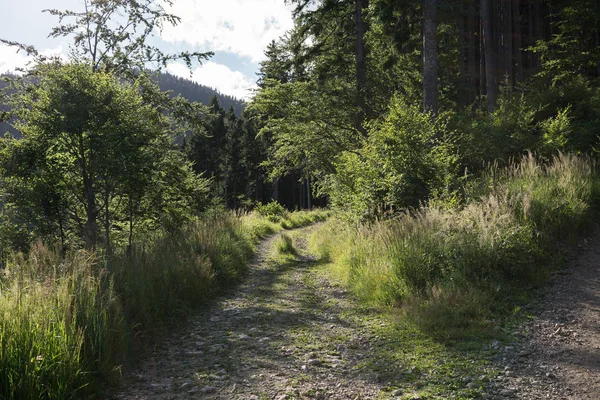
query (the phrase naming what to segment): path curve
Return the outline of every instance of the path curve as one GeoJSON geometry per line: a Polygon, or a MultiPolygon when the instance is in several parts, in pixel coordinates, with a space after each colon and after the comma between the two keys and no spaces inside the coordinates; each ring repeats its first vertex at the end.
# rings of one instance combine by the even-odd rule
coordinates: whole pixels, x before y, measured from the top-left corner
{"type": "Polygon", "coordinates": [[[322,399],[376,399],[382,388],[376,377],[358,366],[364,356],[373,350],[371,332],[351,312],[353,305],[342,288],[334,286],[317,274],[314,267],[316,262],[306,249],[306,236],[315,226],[289,231],[272,236],[262,242],[250,267],[247,279],[235,292],[218,299],[215,304],[192,318],[186,327],[164,340],[159,346],[126,381],[122,392],[111,397],[115,399],[183,399],[188,398],[230,400],[277,400],[303,398],[322,399]],[[281,234],[292,235],[298,254],[294,257],[272,257],[275,243],[281,234]]]}
{"type": "Polygon", "coordinates": [[[409,338],[422,335],[417,332],[396,336],[392,328],[396,322],[377,311],[360,309],[343,288],[331,282],[307,250],[306,238],[315,226],[270,236],[262,242],[244,283],[190,319],[188,324],[165,339],[125,382],[123,390],[111,398],[120,400],[165,399],[252,400],[333,399],[469,399],[547,399],[600,400],[600,231],[587,242],[580,257],[567,269],[558,273],[539,304],[537,317],[519,328],[517,342],[508,345],[494,344],[498,349],[496,358],[489,363],[489,377],[497,375],[493,370],[501,370],[500,375],[487,382],[488,367],[479,380],[486,383],[479,389],[473,368],[450,370],[443,365],[469,365],[468,357],[459,363],[446,364],[452,351],[427,341],[420,349],[409,338]],[[276,255],[276,242],[282,234],[293,236],[296,256],[276,255]],[[427,370],[411,367],[410,360],[415,357],[431,357],[427,370]],[[427,390],[437,386],[437,395],[427,390]]]}

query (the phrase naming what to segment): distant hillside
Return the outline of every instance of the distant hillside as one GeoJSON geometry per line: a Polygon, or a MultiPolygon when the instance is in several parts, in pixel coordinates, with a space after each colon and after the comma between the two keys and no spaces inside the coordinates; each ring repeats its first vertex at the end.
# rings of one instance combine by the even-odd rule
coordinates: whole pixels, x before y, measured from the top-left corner
{"type": "MultiPolygon", "coordinates": [[[[173,95],[181,95],[191,101],[199,102],[208,105],[213,96],[217,96],[221,107],[227,110],[233,106],[236,115],[240,116],[246,104],[243,101],[227,95],[222,94],[211,88],[196,83],[190,80],[178,77],[168,73],[164,73],[158,76],[157,81],[162,91],[172,91],[173,95]]],[[[7,132],[18,137],[18,132],[11,127],[8,123],[0,123],[0,136],[7,132]]],[[[6,107],[0,104],[0,112],[6,107]]],[[[6,84],[0,82],[0,88],[6,84]]],[[[2,74],[1,76],[5,76],[8,74],[2,74]]]]}
{"type": "Polygon", "coordinates": [[[174,95],[180,94],[188,100],[205,104],[209,104],[212,97],[216,95],[222,108],[226,110],[233,106],[236,115],[240,116],[246,104],[243,101],[227,95],[221,94],[215,90],[206,86],[201,85],[187,79],[178,77],[168,73],[164,73],[158,76],[158,84],[163,91],[172,91],[174,95]]]}

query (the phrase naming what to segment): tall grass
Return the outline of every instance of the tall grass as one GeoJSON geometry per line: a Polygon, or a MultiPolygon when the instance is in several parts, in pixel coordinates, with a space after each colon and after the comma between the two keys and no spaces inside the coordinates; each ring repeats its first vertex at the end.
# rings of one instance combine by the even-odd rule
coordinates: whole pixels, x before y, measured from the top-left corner
{"type": "MultiPolygon", "coordinates": [[[[99,382],[117,383],[121,375],[121,368],[132,360],[133,350],[184,318],[196,306],[208,300],[225,287],[240,280],[258,240],[265,235],[282,229],[281,224],[275,224],[253,213],[239,217],[231,212],[201,218],[174,234],[157,235],[125,252],[109,257],[99,252],[74,251],[63,257],[59,252],[37,242],[28,255],[12,254],[5,270],[0,271],[0,399],[60,399],[81,398],[97,390],[99,382]]],[[[307,223],[322,219],[327,213],[321,211],[303,215],[302,222],[307,223]]],[[[299,218],[290,213],[289,219],[299,218]]]]}
{"type": "Polygon", "coordinates": [[[58,252],[49,249],[38,243],[32,249],[27,261],[20,255],[14,255],[4,273],[0,303],[0,384],[0,397],[8,399],[17,398],[47,398],[51,399],[76,398],[86,391],[91,380],[97,376],[115,379],[125,349],[122,339],[127,333],[125,319],[122,310],[122,303],[114,290],[113,281],[102,262],[95,255],[82,252],[74,253],[65,258],[57,256],[58,252]]]}
{"type": "Polygon", "coordinates": [[[424,207],[391,220],[362,226],[351,226],[339,221],[329,221],[311,237],[311,245],[321,256],[332,260],[334,272],[365,302],[387,305],[399,304],[426,329],[445,335],[459,334],[466,328],[481,328],[492,320],[493,314],[509,304],[506,299],[524,289],[542,282],[556,265],[553,261],[558,242],[573,240],[591,229],[591,207],[595,200],[598,180],[591,160],[570,155],[560,155],[545,165],[530,155],[504,169],[492,168],[479,180],[466,189],[473,199],[463,207],[450,210],[433,206],[424,207]]]}

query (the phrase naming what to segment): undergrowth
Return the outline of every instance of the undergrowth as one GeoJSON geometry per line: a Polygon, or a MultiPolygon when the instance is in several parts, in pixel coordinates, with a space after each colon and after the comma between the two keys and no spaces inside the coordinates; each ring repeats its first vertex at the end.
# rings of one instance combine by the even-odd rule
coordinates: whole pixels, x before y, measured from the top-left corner
{"type": "Polygon", "coordinates": [[[386,221],[355,225],[331,219],[311,236],[311,247],[322,259],[331,261],[331,270],[361,299],[368,304],[400,307],[408,318],[437,338],[450,341],[466,337],[483,337],[494,332],[499,316],[508,314],[530,289],[544,282],[552,270],[558,267],[556,260],[559,248],[590,232],[592,225],[591,215],[597,198],[598,178],[592,160],[571,155],[560,155],[545,164],[530,155],[506,168],[492,167],[481,177],[464,188],[470,199],[464,206],[449,209],[433,203],[386,221]]]}
{"type": "Polygon", "coordinates": [[[96,392],[100,382],[117,383],[121,376],[121,368],[134,360],[142,346],[185,318],[195,306],[204,303],[225,287],[239,281],[259,239],[271,233],[325,219],[329,212],[318,210],[314,212],[286,213],[281,222],[275,223],[254,213],[237,216],[231,212],[205,216],[177,232],[149,238],[129,251],[109,256],[100,252],[72,251],[63,256],[59,250],[37,243],[28,254],[16,253],[11,256],[5,269],[0,271],[0,399],[58,399],[81,398],[96,392]]]}

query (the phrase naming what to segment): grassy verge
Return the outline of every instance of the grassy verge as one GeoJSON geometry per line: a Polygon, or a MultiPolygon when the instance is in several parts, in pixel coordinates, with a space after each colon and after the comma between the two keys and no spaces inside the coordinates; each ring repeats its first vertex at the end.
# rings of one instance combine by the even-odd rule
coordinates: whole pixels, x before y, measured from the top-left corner
{"type": "Polygon", "coordinates": [[[398,306],[417,327],[436,338],[448,342],[467,337],[481,338],[494,333],[499,326],[499,317],[510,314],[536,285],[543,283],[551,271],[556,268],[560,244],[567,243],[590,231],[592,223],[591,215],[597,193],[598,177],[590,160],[565,154],[544,165],[531,156],[505,169],[493,168],[482,178],[465,188],[473,199],[463,207],[450,210],[431,205],[389,221],[360,226],[353,226],[332,219],[311,237],[311,247],[321,258],[331,261],[331,270],[366,304],[398,306]]]}
{"type": "Polygon", "coordinates": [[[204,217],[173,235],[157,237],[133,248],[131,253],[108,257],[100,253],[74,252],[62,257],[59,252],[40,244],[35,245],[29,255],[14,254],[0,278],[0,399],[59,399],[80,398],[96,391],[98,382],[118,382],[121,375],[121,366],[131,361],[137,344],[147,341],[185,318],[194,307],[208,300],[225,287],[240,279],[259,239],[273,232],[322,220],[328,215],[325,211],[289,213],[277,223],[253,213],[239,217],[231,213],[204,217]]]}
{"type": "Polygon", "coordinates": [[[310,211],[303,211],[287,212],[282,209],[281,212],[261,214],[257,212],[252,212],[241,217],[243,229],[246,234],[253,243],[257,243],[259,239],[267,235],[275,233],[284,230],[297,228],[321,221],[325,221],[331,214],[330,210],[321,209],[317,209],[310,211]]]}

